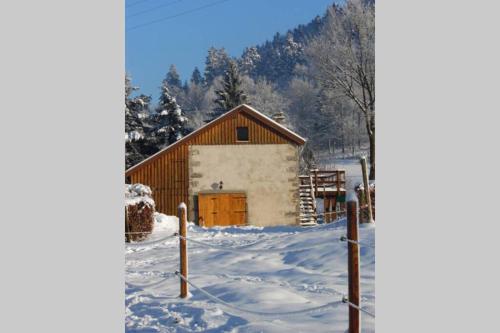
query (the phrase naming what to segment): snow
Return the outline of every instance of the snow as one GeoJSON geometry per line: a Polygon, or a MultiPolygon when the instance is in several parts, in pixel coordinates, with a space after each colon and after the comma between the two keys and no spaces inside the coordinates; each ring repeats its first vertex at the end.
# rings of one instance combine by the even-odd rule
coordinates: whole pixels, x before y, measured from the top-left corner
{"type": "Polygon", "coordinates": [[[135,130],[130,132],[129,132],[125,134],[125,138],[127,142],[135,141],[144,138],[144,135],[141,133],[135,130]]]}
{"type": "Polygon", "coordinates": [[[177,232],[179,228],[178,218],[174,216],[168,216],[161,213],[155,212],[154,217],[155,221],[153,229],[154,231],[154,236],[162,235],[162,237],[168,235],[172,235],[177,232]]]}
{"type": "Polygon", "coordinates": [[[151,197],[152,193],[151,189],[147,186],[142,184],[135,184],[131,185],[129,184],[125,184],[125,206],[134,205],[140,202],[144,202],[153,207],[155,207],[155,202],[151,197]]]}
{"type": "Polygon", "coordinates": [[[342,158],[334,158],[327,156],[322,156],[318,158],[318,164],[320,164],[322,168],[327,169],[342,169],[346,171],[346,188],[348,192],[353,190],[363,182],[362,177],[362,173],[360,164],[358,158],[340,159],[342,158]]]}
{"type": "MultiPolygon", "coordinates": [[[[369,180],[369,185],[370,189],[374,189],[375,187],[375,180],[369,180]]],[[[360,190],[364,190],[364,185],[365,184],[361,183],[356,187],[360,190]]]]}
{"type": "MultiPolygon", "coordinates": [[[[340,332],[345,333],[348,327],[348,306],[341,302],[342,296],[347,294],[347,244],[338,240],[346,234],[345,219],[335,223],[308,228],[282,226],[278,227],[229,227],[201,228],[192,223],[188,223],[188,237],[198,241],[230,248],[247,247],[253,250],[264,250],[258,253],[248,253],[224,251],[203,247],[188,240],[189,268],[189,280],[231,305],[250,310],[265,312],[282,312],[300,310],[335,302],[334,306],[328,309],[290,316],[263,316],[241,312],[216,303],[199,291],[190,287],[191,298],[184,300],[179,297],[179,279],[174,273],[179,267],[179,252],[177,236],[158,243],[141,247],[126,247],[126,332],[340,332]],[[274,249],[285,249],[282,251],[270,251],[274,249]]],[[[374,248],[362,246],[360,253],[362,307],[371,312],[375,313],[375,267],[374,248]]],[[[156,213],[154,231],[146,242],[172,235],[178,230],[178,221],[176,217],[156,213]]],[[[360,229],[360,241],[367,244],[375,244],[375,225],[361,224],[360,229]]],[[[362,332],[375,332],[375,319],[361,313],[362,332]]]]}

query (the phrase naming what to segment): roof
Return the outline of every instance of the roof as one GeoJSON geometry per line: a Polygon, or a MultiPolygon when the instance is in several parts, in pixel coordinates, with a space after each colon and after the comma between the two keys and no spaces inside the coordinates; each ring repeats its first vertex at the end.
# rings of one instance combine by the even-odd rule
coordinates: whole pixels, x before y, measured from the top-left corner
{"type": "Polygon", "coordinates": [[[215,125],[234,115],[235,113],[242,112],[268,125],[277,131],[289,140],[299,145],[303,145],[307,140],[265,115],[250,106],[246,104],[241,104],[208,123],[204,125],[177,141],[126,170],[126,174],[140,167],[140,166],[178,146],[195,136],[202,131],[215,125]]]}

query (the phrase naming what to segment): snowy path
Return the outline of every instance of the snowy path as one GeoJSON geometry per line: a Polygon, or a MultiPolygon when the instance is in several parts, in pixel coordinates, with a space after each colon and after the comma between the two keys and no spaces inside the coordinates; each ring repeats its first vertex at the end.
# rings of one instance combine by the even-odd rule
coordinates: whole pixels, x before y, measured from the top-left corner
{"type": "MultiPolygon", "coordinates": [[[[152,245],[141,248],[126,248],[126,332],[345,332],[348,325],[348,307],[340,301],[347,292],[347,245],[338,239],[345,234],[345,220],[337,223],[308,229],[297,227],[258,228],[254,227],[204,229],[190,224],[187,235],[193,239],[215,245],[234,247],[248,246],[251,250],[265,250],[259,253],[227,252],[200,246],[189,241],[189,279],[208,292],[235,306],[262,312],[283,312],[300,310],[337,302],[333,307],[315,312],[290,316],[266,317],[237,311],[215,303],[199,291],[191,288],[192,297],[186,301],[179,298],[179,280],[174,273],[179,268],[178,239],[173,237],[157,245],[152,245]],[[284,252],[266,251],[272,249],[284,249],[284,252]]],[[[374,248],[361,248],[361,280],[362,306],[371,312],[375,312],[375,268],[374,248]]],[[[157,225],[150,240],[159,239],[173,233],[177,218],[170,217],[157,225]]],[[[360,229],[361,241],[374,245],[375,227],[362,225],[360,229]]],[[[374,319],[362,314],[362,332],[375,332],[374,319]]]]}

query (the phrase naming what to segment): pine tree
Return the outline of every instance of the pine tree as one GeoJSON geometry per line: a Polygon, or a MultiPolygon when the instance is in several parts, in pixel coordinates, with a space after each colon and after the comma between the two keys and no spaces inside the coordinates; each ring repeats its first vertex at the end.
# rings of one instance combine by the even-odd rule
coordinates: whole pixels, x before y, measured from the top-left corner
{"type": "Polygon", "coordinates": [[[205,63],[205,82],[207,85],[211,85],[216,77],[224,75],[224,71],[228,68],[228,65],[230,61],[230,58],[226,52],[224,48],[218,49],[212,47],[208,50],[208,54],[205,63]]]}
{"type": "Polygon", "coordinates": [[[190,82],[193,84],[198,85],[199,85],[203,82],[203,78],[200,71],[199,70],[196,66],[192,74],[190,82]]]}
{"type": "Polygon", "coordinates": [[[216,106],[213,110],[209,115],[209,121],[213,120],[226,112],[241,104],[246,103],[247,97],[241,88],[241,79],[238,71],[236,62],[230,60],[229,67],[225,73],[224,80],[222,83],[222,89],[215,91],[216,97],[215,101],[216,106]]]}
{"type": "Polygon", "coordinates": [[[130,77],[126,74],[125,81],[125,160],[126,168],[130,167],[144,159],[148,155],[147,143],[145,137],[145,124],[144,120],[149,113],[149,104],[151,100],[150,96],[141,95],[137,97],[132,97],[131,94],[139,88],[132,86],[130,77]]]}
{"type": "Polygon", "coordinates": [[[252,76],[255,74],[255,70],[261,59],[261,57],[256,47],[252,46],[253,47],[246,48],[243,53],[239,62],[239,67],[242,73],[242,74],[252,76]]]}
{"type": "Polygon", "coordinates": [[[152,134],[152,139],[158,150],[163,148],[177,141],[189,132],[187,126],[188,120],[177,103],[175,97],[172,96],[169,90],[168,84],[165,79],[162,86],[162,92],[160,98],[159,103],[155,117],[155,123],[156,125],[152,134]]]}
{"type": "Polygon", "coordinates": [[[182,83],[179,75],[175,66],[175,65],[172,64],[169,69],[169,72],[167,73],[165,81],[166,81],[168,85],[172,88],[172,87],[179,88],[179,89],[182,88],[182,83]]]}

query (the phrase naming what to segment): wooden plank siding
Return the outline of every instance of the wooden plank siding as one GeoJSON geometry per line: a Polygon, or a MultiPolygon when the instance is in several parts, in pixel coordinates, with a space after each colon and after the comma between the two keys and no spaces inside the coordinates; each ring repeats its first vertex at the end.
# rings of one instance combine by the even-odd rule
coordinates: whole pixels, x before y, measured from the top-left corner
{"type": "Polygon", "coordinates": [[[227,145],[250,144],[302,144],[302,142],[293,141],[279,128],[260,119],[245,111],[244,107],[217,121],[213,121],[194,133],[126,171],[126,176],[130,176],[131,183],[141,183],[151,187],[157,211],[170,215],[176,215],[178,203],[183,202],[189,204],[188,195],[189,185],[188,146],[193,145],[227,145]],[[249,142],[241,142],[236,140],[236,127],[248,127],[249,137],[249,142]]]}

